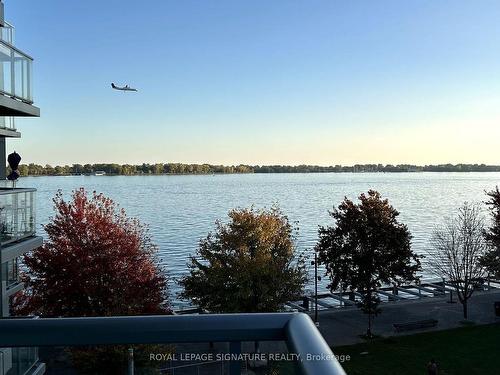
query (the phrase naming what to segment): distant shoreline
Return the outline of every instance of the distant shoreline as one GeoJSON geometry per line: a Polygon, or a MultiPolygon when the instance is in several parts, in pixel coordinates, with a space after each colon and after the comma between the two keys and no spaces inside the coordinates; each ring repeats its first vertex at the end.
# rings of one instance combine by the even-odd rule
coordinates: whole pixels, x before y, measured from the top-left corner
{"type": "Polygon", "coordinates": [[[500,165],[470,164],[450,164],[428,165],[422,166],[406,164],[393,165],[389,164],[357,164],[350,166],[335,165],[331,166],[303,165],[294,166],[278,165],[235,165],[229,166],[205,164],[163,163],[150,164],[144,163],[139,165],[106,163],[96,164],[77,164],[53,167],[49,165],[23,164],[19,166],[20,176],[60,176],[83,175],[109,175],[113,176],[120,175],[205,175],[234,174],[299,173],[392,173],[445,172],[500,172],[500,165]]]}
{"type": "Polygon", "coordinates": [[[21,176],[61,176],[84,175],[133,176],[156,175],[204,175],[227,174],[241,174],[290,173],[377,173],[440,172],[500,172],[500,165],[472,164],[448,164],[426,165],[422,166],[409,164],[400,164],[396,165],[388,164],[357,164],[350,166],[336,165],[332,166],[302,165],[291,166],[287,165],[229,165],[166,163],[149,164],[145,163],[137,165],[127,164],[99,163],[97,164],[78,164],[51,167],[51,165],[23,164],[19,166],[19,172],[21,176]]]}
{"type": "Polygon", "coordinates": [[[460,174],[475,173],[498,173],[499,171],[403,171],[399,172],[258,172],[236,173],[173,173],[151,174],[106,174],[102,175],[88,174],[67,174],[25,175],[21,175],[21,177],[34,177],[38,178],[45,177],[76,177],[80,176],[91,177],[136,177],[140,176],[144,177],[163,176],[212,176],[235,175],[264,175],[279,174],[283,175],[314,174],[367,174],[371,173],[376,174],[398,174],[409,173],[413,174],[426,173],[456,173],[460,174]]]}

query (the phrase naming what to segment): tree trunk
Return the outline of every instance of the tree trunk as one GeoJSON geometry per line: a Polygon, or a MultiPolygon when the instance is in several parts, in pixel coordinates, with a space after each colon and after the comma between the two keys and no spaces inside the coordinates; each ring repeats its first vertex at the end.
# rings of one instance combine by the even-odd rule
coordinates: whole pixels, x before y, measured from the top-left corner
{"type": "Polygon", "coordinates": [[[464,299],[462,303],[463,307],[463,309],[464,319],[467,320],[468,318],[468,310],[467,301],[468,303],[467,299],[464,299]]]}

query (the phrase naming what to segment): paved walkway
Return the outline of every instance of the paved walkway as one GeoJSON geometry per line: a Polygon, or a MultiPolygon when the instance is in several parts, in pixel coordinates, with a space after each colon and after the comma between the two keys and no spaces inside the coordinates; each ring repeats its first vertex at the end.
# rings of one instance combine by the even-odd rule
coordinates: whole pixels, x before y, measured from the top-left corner
{"type": "MultiPolygon", "coordinates": [[[[373,320],[372,333],[385,337],[398,335],[413,334],[420,332],[449,329],[462,326],[460,322],[463,318],[463,309],[460,303],[449,303],[449,294],[445,297],[436,297],[385,303],[381,304],[382,312],[373,320]],[[395,333],[393,323],[402,323],[425,319],[437,319],[438,323],[436,328],[409,331],[404,333],[395,333]]],[[[334,347],[336,346],[356,344],[365,341],[358,336],[364,334],[367,328],[367,316],[354,306],[341,309],[319,311],[319,329],[328,344],[334,347]]],[[[494,311],[494,301],[500,301],[500,289],[493,289],[489,291],[476,292],[469,301],[469,319],[477,324],[500,323],[500,317],[496,317],[494,311]]],[[[315,316],[310,314],[313,319],[315,316]]]]}

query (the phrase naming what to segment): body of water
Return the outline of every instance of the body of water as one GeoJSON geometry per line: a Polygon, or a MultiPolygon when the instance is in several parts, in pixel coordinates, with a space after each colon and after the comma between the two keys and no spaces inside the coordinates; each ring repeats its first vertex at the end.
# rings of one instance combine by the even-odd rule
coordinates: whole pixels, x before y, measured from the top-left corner
{"type": "MultiPolygon", "coordinates": [[[[416,252],[424,253],[428,250],[430,237],[435,226],[453,214],[464,201],[479,202],[486,200],[485,190],[491,190],[500,184],[500,173],[324,173],[320,174],[271,174],[151,176],[79,176],[57,177],[29,177],[20,179],[19,187],[37,187],[37,219],[39,224],[47,223],[53,212],[52,199],[59,188],[67,195],[78,187],[84,187],[90,192],[94,190],[112,198],[124,208],[129,216],[136,217],[149,226],[154,242],[158,245],[161,259],[171,278],[171,293],[173,297],[178,290],[175,279],[184,274],[189,255],[194,254],[199,240],[213,230],[216,219],[227,220],[227,212],[234,207],[267,207],[278,204],[291,221],[299,221],[298,249],[310,251],[316,242],[318,226],[333,223],[327,212],[339,204],[345,196],[354,199],[361,193],[373,189],[379,191],[400,213],[400,221],[407,224],[413,236],[413,247],[416,252]]],[[[326,278],[321,282],[326,286],[326,278]]]]}

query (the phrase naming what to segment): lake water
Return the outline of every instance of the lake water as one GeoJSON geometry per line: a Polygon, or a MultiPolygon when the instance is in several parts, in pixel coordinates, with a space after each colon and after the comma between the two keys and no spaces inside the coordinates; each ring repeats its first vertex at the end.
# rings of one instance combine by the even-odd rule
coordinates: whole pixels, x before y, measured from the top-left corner
{"type": "Polygon", "coordinates": [[[424,253],[428,250],[430,236],[435,226],[451,215],[464,201],[481,202],[486,199],[484,191],[489,190],[500,184],[500,173],[344,173],[340,174],[324,173],[320,174],[268,174],[153,176],[81,176],[59,177],[29,177],[21,179],[17,186],[37,188],[37,219],[39,224],[45,224],[53,213],[52,199],[59,188],[68,195],[72,190],[83,186],[89,191],[101,192],[118,202],[130,216],[136,217],[149,226],[155,243],[159,246],[160,256],[171,278],[171,293],[173,297],[178,288],[174,280],[185,273],[188,257],[196,251],[198,241],[214,228],[214,222],[218,219],[226,220],[228,210],[237,207],[269,207],[276,203],[292,221],[298,221],[300,230],[298,241],[299,250],[310,250],[316,242],[318,226],[333,223],[327,212],[339,204],[345,195],[353,200],[361,193],[371,189],[377,190],[400,211],[400,221],[407,224],[414,237],[413,244],[415,252],[424,253]]]}

